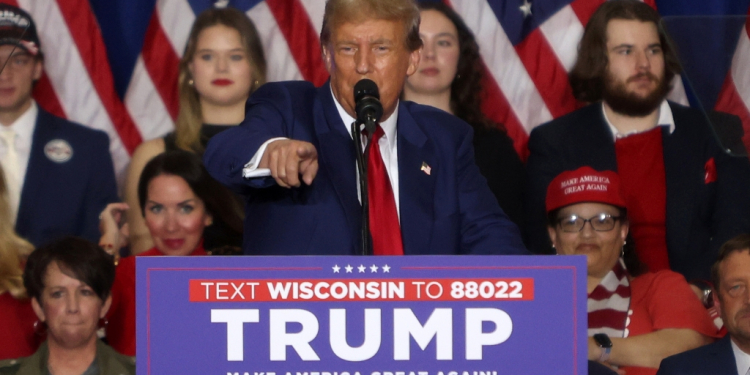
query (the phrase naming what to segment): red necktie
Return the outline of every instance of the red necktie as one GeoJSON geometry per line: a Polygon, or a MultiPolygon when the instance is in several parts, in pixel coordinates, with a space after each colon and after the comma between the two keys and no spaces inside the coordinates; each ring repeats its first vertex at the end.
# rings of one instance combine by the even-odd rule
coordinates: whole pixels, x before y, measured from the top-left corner
{"type": "Polygon", "coordinates": [[[372,139],[367,163],[369,217],[374,255],[404,255],[399,220],[392,187],[379,148],[379,140],[384,134],[383,129],[378,125],[372,139]]]}

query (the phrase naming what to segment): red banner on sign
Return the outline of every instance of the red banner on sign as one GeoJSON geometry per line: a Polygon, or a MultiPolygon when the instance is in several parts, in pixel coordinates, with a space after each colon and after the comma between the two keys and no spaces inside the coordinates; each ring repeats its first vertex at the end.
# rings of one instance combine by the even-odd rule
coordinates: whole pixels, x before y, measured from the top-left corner
{"type": "Polygon", "coordinates": [[[240,279],[228,280],[224,279],[212,280],[191,279],[189,283],[189,297],[191,302],[238,302],[329,301],[425,301],[510,300],[529,301],[534,299],[534,280],[530,278],[509,279],[504,278],[480,279],[368,279],[362,280],[332,279],[312,280],[308,279],[292,280],[254,280],[240,279]]]}

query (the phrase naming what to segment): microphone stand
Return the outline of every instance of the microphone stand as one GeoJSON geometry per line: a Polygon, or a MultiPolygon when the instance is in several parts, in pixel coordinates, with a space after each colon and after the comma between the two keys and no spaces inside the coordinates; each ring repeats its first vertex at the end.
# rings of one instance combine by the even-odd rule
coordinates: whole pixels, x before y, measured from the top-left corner
{"type": "Polygon", "coordinates": [[[376,121],[369,113],[364,124],[358,120],[352,123],[352,133],[354,136],[356,151],[357,168],[359,176],[359,186],[362,211],[361,246],[362,255],[372,255],[372,249],[370,245],[369,214],[369,205],[367,175],[367,162],[372,140],[376,126],[376,121]],[[362,124],[367,130],[367,136],[365,150],[362,149],[362,124]]]}

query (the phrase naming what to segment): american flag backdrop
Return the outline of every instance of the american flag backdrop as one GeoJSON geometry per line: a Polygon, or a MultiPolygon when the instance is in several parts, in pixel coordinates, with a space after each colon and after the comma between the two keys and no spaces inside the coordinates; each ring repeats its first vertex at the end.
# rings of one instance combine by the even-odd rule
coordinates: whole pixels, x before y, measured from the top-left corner
{"type": "MultiPolygon", "coordinates": [[[[0,0],[20,6],[31,14],[37,25],[45,58],[45,74],[35,88],[35,97],[41,106],[55,114],[106,132],[111,138],[111,150],[118,176],[122,179],[131,154],[141,142],[161,136],[172,129],[178,110],[177,86],[178,66],[195,15],[217,3],[242,9],[253,20],[262,37],[267,60],[269,81],[305,79],[321,86],[327,78],[320,54],[318,35],[321,26],[325,0],[0,0]]],[[[487,71],[485,110],[492,119],[505,124],[519,152],[523,155],[528,134],[533,127],[569,112],[580,106],[573,97],[566,75],[576,60],[577,46],[586,23],[593,12],[604,0],[445,0],[456,9],[476,35],[487,71]]],[[[714,108],[739,115],[743,119],[746,135],[750,131],[750,24],[741,30],[730,64],[718,70],[720,74],[714,108]]],[[[706,0],[680,0],[672,12],[682,12],[691,7],[700,8],[706,0]]],[[[686,105],[690,101],[678,79],[670,98],[686,105]]],[[[747,11],[748,0],[710,0],[713,5],[724,2],[735,9],[739,1],[747,11]]],[[[662,11],[660,1],[643,0],[662,11]]],[[[750,137],[746,136],[745,143],[750,147],[750,137]]]]}

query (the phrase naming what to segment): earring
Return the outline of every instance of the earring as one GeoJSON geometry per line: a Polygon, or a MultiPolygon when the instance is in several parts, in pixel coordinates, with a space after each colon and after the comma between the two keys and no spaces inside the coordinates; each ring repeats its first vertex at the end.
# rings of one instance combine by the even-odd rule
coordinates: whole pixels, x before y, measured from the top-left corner
{"type": "Polygon", "coordinates": [[[462,77],[460,76],[462,75],[458,74],[456,75],[456,79],[460,79],[462,77]]]}
{"type": "Polygon", "coordinates": [[[45,336],[47,332],[47,327],[45,322],[38,320],[34,322],[33,326],[34,330],[34,333],[39,336],[45,336]]]}
{"type": "Polygon", "coordinates": [[[188,85],[193,86],[194,86],[194,81],[193,79],[189,79],[188,81],[188,85]]]}

